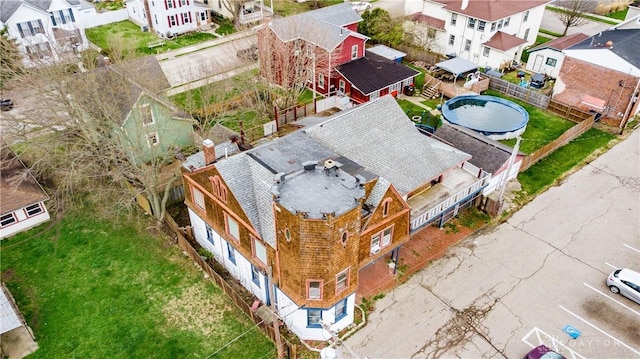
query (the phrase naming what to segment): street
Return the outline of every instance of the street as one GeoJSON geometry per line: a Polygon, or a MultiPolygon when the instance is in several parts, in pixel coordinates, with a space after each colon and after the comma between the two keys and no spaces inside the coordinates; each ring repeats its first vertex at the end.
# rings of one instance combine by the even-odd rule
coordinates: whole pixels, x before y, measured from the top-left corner
{"type": "Polygon", "coordinates": [[[640,271],[640,160],[640,132],[636,131],[627,139],[565,180],[560,186],[549,189],[492,231],[469,238],[450,250],[446,256],[415,275],[406,283],[376,302],[367,325],[345,342],[360,358],[515,358],[524,356],[531,348],[542,343],[556,349],[567,358],[639,358],[640,351],[640,305],[609,291],[605,283],[607,275],[620,266],[640,271]],[[575,340],[567,333],[579,334],[575,340]]]}

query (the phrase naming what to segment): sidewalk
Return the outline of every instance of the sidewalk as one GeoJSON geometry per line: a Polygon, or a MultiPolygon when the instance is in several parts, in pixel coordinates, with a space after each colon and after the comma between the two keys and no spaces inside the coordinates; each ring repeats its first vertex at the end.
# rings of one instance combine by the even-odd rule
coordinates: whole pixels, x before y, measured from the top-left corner
{"type": "Polygon", "coordinates": [[[175,50],[169,52],[156,55],[156,59],[159,61],[169,60],[187,54],[203,50],[209,48],[217,46],[228,42],[251,36],[255,36],[255,32],[252,30],[247,30],[235,33],[230,35],[226,35],[222,37],[212,40],[200,43],[175,50]]]}

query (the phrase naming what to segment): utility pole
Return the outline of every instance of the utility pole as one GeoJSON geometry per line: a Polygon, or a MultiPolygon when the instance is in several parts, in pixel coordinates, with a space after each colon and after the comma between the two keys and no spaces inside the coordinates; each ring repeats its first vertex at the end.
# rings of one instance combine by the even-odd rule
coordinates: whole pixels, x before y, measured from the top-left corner
{"type": "Polygon", "coordinates": [[[503,197],[511,170],[517,156],[522,138],[518,136],[514,147],[510,157],[509,158],[507,168],[505,173],[501,181],[500,190],[498,198],[499,208],[498,213],[502,212],[503,202],[503,197]]]}
{"type": "Polygon", "coordinates": [[[272,278],[272,267],[268,266],[267,270],[269,287],[269,293],[271,300],[272,319],[273,323],[274,335],[276,343],[278,358],[280,359],[284,358],[284,356],[282,344],[282,340],[280,336],[280,328],[278,315],[276,313],[275,300],[272,278]]]}

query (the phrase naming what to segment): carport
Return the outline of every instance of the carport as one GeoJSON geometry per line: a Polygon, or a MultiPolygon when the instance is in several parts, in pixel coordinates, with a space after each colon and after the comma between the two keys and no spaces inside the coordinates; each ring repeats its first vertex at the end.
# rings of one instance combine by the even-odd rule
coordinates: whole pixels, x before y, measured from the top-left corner
{"type": "Polygon", "coordinates": [[[468,72],[477,71],[478,65],[470,61],[460,58],[456,57],[436,64],[435,66],[448,72],[454,75],[454,84],[458,77],[463,74],[468,72]]]}

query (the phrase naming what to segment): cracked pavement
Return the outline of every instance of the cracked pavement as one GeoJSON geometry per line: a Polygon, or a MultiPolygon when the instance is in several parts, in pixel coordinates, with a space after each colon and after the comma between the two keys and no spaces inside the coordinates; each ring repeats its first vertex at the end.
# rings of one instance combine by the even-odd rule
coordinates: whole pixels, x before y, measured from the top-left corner
{"type": "Polygon", "coordinates": [[[535,326],[584,357],[613,358],[638,358],[632,350],[640,351],[640,328],[636,311],[640,313],[640,306],[623,297],[612,295],[605,285],[606,276],[613,270],[610,265],[640,270],[640,254],[624,246],[640,249],[640,132],[636,131],[625,140],[563,181],[560,186],[549,189],[492,231],[475,236],[450,249],[447,255],[416,274],[406,283],[375,302],[375,309],[368,319],[370,323],[344,342],[361,358],[520,358],[531,348],[521,340],[535,326]],[[582,331],[582,336],[575,341],[561,330],[568,323],[582,331]],[[590,325],[568,313],[562,307],[586,320],[590,325]],[[617,343],[614,338],[628,345],[631,349],[617,343]]]}

